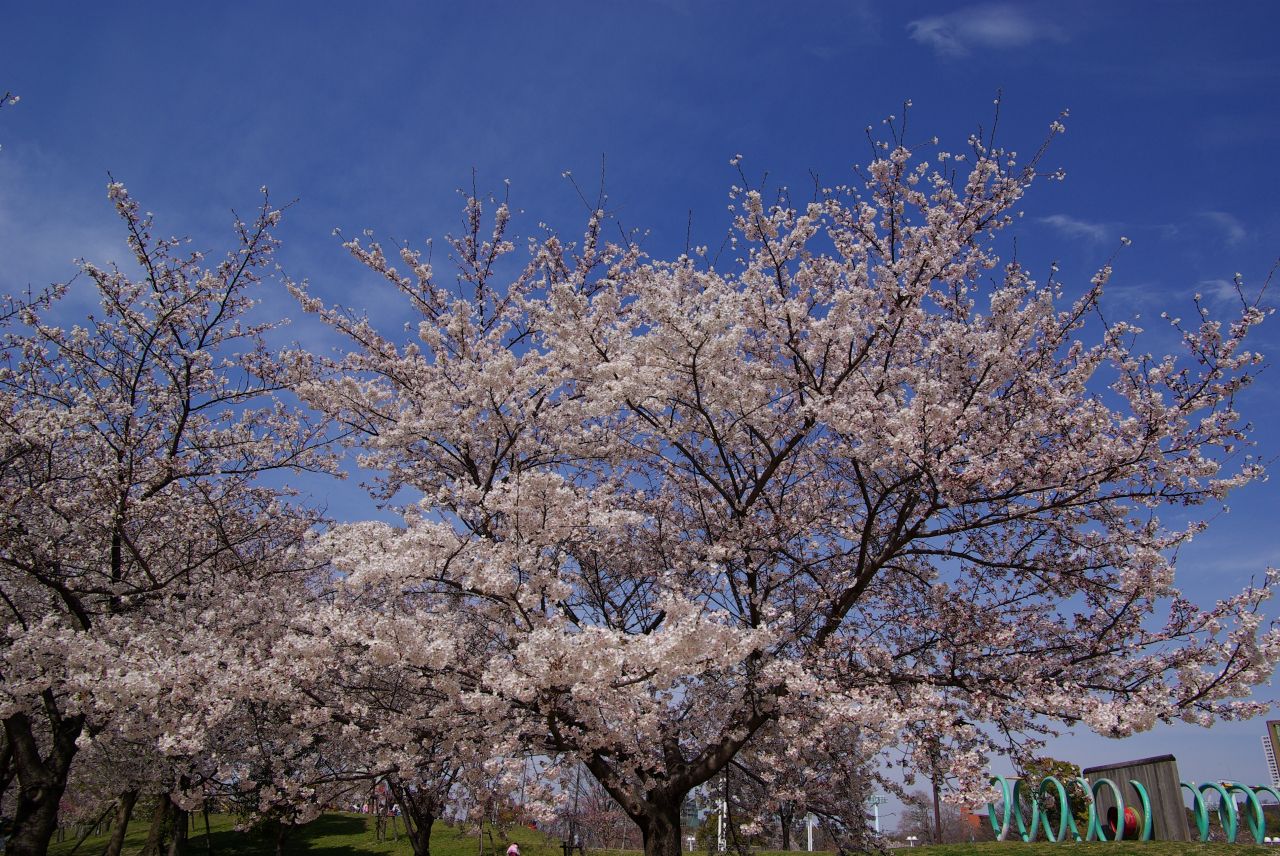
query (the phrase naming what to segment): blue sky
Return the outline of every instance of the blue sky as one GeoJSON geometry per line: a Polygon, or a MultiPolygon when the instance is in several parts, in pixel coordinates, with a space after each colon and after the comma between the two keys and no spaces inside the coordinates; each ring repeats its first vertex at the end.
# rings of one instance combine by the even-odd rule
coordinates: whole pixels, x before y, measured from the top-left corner
{"type": "MultiPolygon", "coordinates": [[[[1000,139],[1029,154],[1062,108],[1072,115],[1047,160],[1067,171],[1067,182],[1034,188],[1018,231],[1020,254],[1032,265],[1060,259],[1067,281],[1085,282],[1125,235],[1135,242],[1120,255],[1107,306],[1114,317],[1186,314],[1196,291],[1213,299],[1237,271],[1256,288],[1280,254],[1280,59],[1274,45],[1280,7],[1266,2],[1045,2],[972,4],[837,2],[741,3],[637,0],[630,2],[401,3],[9,4],[0,27],[0,85],[23,99],[0,115],[0,292],[67,278],[75,256],[101,261],[123,256],[123,243],[103,190],[108,171],[125,183],[168,233],[193,235],[201,245],[222,246],[231,208],[251,211],[263,183],[277,200],[298,199],[284,223],[282,264],[329,298],[361,306],[369,281],[330,235],[334,227],[415,241],[458,228],[461,186],[498,191],[507,178],[527,235],[541,219],[573,234],[584,208],[562,175],[567,169],[594,190],[604,158],[611,209],[625,227],[647,229],[646,248],[659,257],[682,251],[690,213],[695,243],[718,245],[726,230],[726,188],[737,178],[727,160],[740,152],[753,176],[769,169],[772,182],[806,188],[811,169],[827,184],[844,182],[869,153],[863,129],[912,101],[910,138],[937,136],[959,148],[968,134],[991,119],[993,97],[1003,91],[1000,139]]],[[[1236,590],[1278,557],[1276,486],[1262,483],[1239,493],[1213,528],[1181,556],[1179,582],[1202,601],[1236,590]]],[[[1165,729],[1120,743],[1078,736],[1053,749],[1085,765],[1173,751],[1188,778],[1264,779],[1260,721],[1200,731],[1165,729]]],[[[1266,457],[1280,455],[1276,369],[1269,370],[1242,401],[1266,457]]],[[[332,510],[366,513],[355,489],[332,490],[332,510]]],[[[1280,352],[1280,321],[1259,333],[1258,348],[1280,352]]],[[[288,299],[276,293],[267,308],[292,312],[288,299]]],[[[308,341],[319,334],[300,325],[293,334],[308,341]]]]}

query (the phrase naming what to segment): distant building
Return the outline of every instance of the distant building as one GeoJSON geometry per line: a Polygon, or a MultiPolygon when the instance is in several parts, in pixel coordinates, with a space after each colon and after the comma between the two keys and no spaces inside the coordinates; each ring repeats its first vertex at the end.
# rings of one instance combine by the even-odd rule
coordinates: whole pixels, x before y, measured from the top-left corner
{"type": "Polygon", "coordinates": [[[1277,765],[1277,758],[1280,754],[1280,720],[1268,720],[1266,724],[1266,733],[1262,738],[1264,753],[1267,762],[1270,779],[1270,784],[1274,787],[1280,787],[1280,769],[1277,765]]]}

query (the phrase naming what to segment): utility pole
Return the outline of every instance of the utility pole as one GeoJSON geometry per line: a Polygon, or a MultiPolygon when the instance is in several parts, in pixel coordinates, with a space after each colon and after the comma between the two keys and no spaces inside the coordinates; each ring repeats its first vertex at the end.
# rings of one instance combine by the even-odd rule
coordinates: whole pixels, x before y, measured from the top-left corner
{"type": "Polygon", "coordinates": [[[725,815],[727,808],[727,801],[723,796],[720,798],[717,815],[717,848],[718,852],[722,852],[726,851],[725,815]]]}

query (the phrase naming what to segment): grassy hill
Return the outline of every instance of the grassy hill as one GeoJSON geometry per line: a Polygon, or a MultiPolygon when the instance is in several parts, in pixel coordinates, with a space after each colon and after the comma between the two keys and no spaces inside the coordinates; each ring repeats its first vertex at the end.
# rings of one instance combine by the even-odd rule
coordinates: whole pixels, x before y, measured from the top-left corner
{"type": "MultiPolygon", "coordinates": [[[[984,842],[913,848],[910,856],[1268,856],[1280,850],[1245,844],[1151,842],[1085,843],[1062,843],[984,842]]],[[[292,832],[285,845],[285,856],[367,856],[413,856],[401,826],[399,839],[377,840],[372,816],[332,812],[292,832]]],[[[509,841],[519,842],[523,856],[562,856],[558,840],[524,827],[512,827],[506,835],[486,829],[482,835],[438,822],[432,830],[432,856],[502,856],[509,841]]],[[[275,840],[268,834],[234,830],[234,817],[213,816],[210,835],[206,837],[201,819],[196,821],[188,846],[189,856],[274,856],[275,840]]],[[[136,853],[143,845],[148,825],[145,818],[131,823],[126,841],[125,855],[136,853]]],[[[75,856],[100,856],[108,838],[104,835],[86,839],[75,852],[75,856]]],[[[70,856],[76,841],[70,837],[50,847],[50,856],[70,856]]],[[[637,856],[637,851],[608,851],[608,856],[637,856]]],[[[774,851],[762,851],[756,856],[784,856],[774,851]]],[[[603,850],[590,856],[606,856],[603,850]]]]}

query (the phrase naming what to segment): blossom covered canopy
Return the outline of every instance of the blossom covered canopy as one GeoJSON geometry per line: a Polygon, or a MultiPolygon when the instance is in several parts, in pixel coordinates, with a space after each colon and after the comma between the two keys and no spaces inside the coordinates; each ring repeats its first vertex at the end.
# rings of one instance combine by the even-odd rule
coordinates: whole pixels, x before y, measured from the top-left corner
{"type": "Polygon", "coordinates": [[[465,235],[451,241],[459,284],[443,285],[417,252],[402,248],[397,264],[375,241],[349,240],[349,251],[402,292],[419,316],[412,340],[402,342],[294,287],[304,305],[350,338],[354,351],[340,360],[294,355],[305,400],[351,428],[366,465],[384,474],[384,496],[408,486],[420,495],[400,528],[370,523],[337,528],[325,542],[349,584],[402,591],[430,629],[443,602],[491,635],[483,661],[458,660],[474,710],[523,723],[525,737],[583,762],[644,829],[763,729],[856,728],[870,747],[902,736],[920,752],[947,745],[947,764],[974,784],[997,737],[1080,720],[1103,733],[1121,735],[1175,715],[1196,721],[1253,711],[1230,700],[1269,676],[1279,641],[1255,613],[1266,586],[1200,609],[1178,596],[1171,557],[1200,524],[1164,525],[1157,514],[1169,506],[1200,506],[1259,476],[1231,399],[1260,359],[1242,341],[1264,313],[1251,304],[1229,325],[1203,316],[1183,332],[1181,357],[1150,357],[1133,348],[1136,327],[1095,318],[1109,269],[1068,302],[1062,284],[996,258],[995,241],[1037,170],[974,138],[969,158],[940,151],[931,164],[903,146],[886,144],[858,187],[827,190],[804,208],[767,204],[759,189],[734,188],[738,263],[725,271],[698,254],[663,263],[603,238],[604,211],[596,211],[580,245],[534,241],[529,262],[501,285],[510,209],[498,204],[492,234],[483,233],[481,200],[469,201],[465,235]]]}

